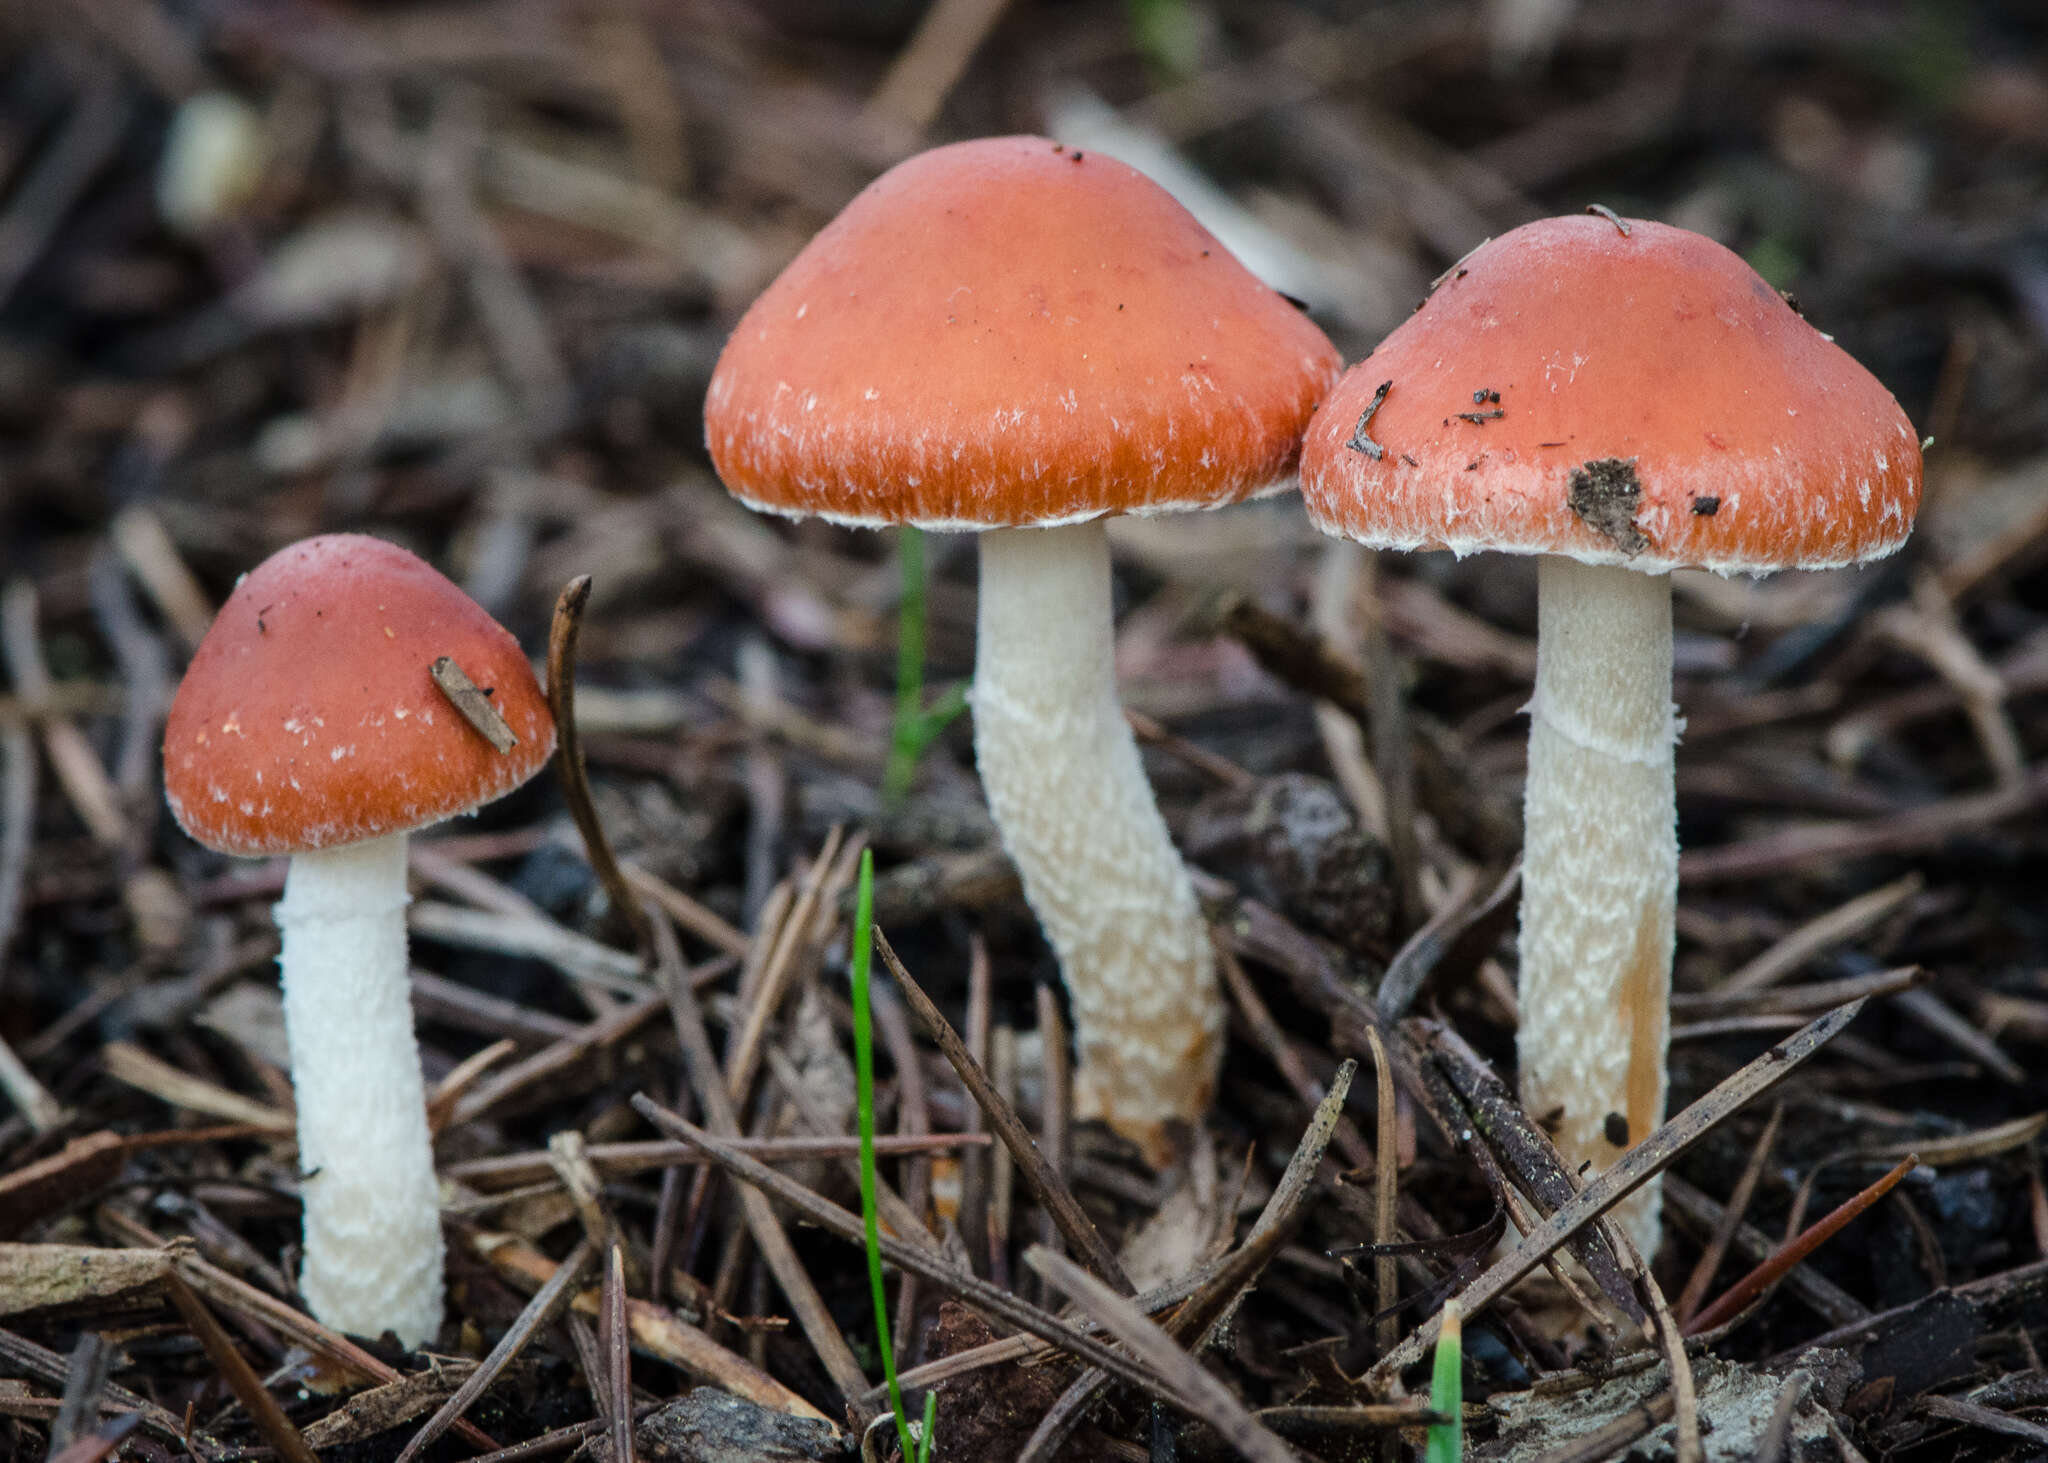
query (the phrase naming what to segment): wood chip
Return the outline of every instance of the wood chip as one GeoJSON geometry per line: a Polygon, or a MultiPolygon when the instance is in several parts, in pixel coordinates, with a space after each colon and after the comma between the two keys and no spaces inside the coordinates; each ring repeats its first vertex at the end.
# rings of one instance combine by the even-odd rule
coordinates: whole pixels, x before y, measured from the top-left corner
{"type": "Polygon", "coordinates": [[[171,1266],[169,1254],[162,1250],[109,1249],[77,1245],[0,1243],[0,1315],[14,1315],[88,1303],[100,1306],[146,1297],[157,1289],[171,1266]]]}
{"type": "Polygon", "coordinates": [[[436,1358],[428,1370],[403,1376],[399,1380],[354,1395],[333,1412],[302,1429],[306,1443],[317,1451],[356,1443],[410,1422],[452,1395],[475,1371],[476,1363],[464,1360],[436,1358]]]}

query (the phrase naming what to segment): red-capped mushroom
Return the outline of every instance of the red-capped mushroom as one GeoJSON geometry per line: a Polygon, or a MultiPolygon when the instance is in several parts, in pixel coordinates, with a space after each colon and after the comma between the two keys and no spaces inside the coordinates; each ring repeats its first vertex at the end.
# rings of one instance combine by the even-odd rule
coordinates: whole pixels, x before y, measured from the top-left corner
{"type": "MultiPolygon", "coordinates": [[[[1845,566],[1894,552],[1909,535],[1920,495],[1920,445],[1902,410],[1877,380],[1800,316],[1738,257],[1705,237],[1652,222],[1577,215],[1529,223],[1473,251],[1423,305],[1343,380],[1308,430],[1302,465],[1303,499],[1319,529],[1379,547],[1539,554],[1539,651],[1525,800],[1519,1058],[1524,1106],[1550,1118],[1567,1161],[1603,1168],[1662,1121],[1677,859],[1669,570],[1690,565],[1728,573],[1845,566]]],[[[1655,1248],[1658,1202],[1653,1184],[1626,1211],[1642,1249],[1655,1248]]]]}
{"type": "Polygon", "coordinates": [[[1340,367],[1332,346],[1296,308],[1252,276],[1168,194],[1124,164],[1036,137],[1005,137],[939,147],[880,177],[823,230],[747,312],[724,350],[707,395],[706,430],[713,461],[730,491],[756,509],[860,525],[981,531],[981,591],[974,707],[977,760],[994,817],[1062,967],[1076,1016],[1077,1105],[1166,1159],[1168,1125],[1200,1117],[1213,1093],[1224,1016],[1206,932],[1189,881],[1156,808],[1115,693],[1106,516],[1218,507],[1288,483],[1305,421],[1340,367]]]}
{"type": "Polygon", "coordinates": [[[281,977],[297,1107],[304,1222],[303,1293],[316,1318],[341,1331],[374,1336],[389,1328],[410,1347],[434,1336],[442,1315],[442,1249],[438,1197],[409,998],[405,920],[407,832],[489,803],[534,775],[552,753],[555,732],[545,699],[517,642],[453,584],[408,551],[371,537],[332,534],[283,548],[240,581],[195,653],[169,714],[164,743],[166,794],[178,822],[197,842],[238,856],[292,855],[276,917],[282,936],[281,977]],[[502,752],[458,712],[433,679],[433,665],[447,656],[483,691],[515,740],[502,752]]]}

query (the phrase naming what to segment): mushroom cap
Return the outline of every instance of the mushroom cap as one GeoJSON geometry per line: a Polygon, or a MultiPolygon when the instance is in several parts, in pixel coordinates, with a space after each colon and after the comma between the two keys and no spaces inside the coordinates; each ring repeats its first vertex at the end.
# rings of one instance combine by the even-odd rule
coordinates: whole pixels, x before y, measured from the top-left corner
{"type": "Polygon", "coordinates": [[[1021,135],[951,144],[913,157],[877,179],[816,236],[747,311],[720,355],[704,412],[709,453],[726,486],[751,508],[867,526],[906,523],[936,530],[1049,525],[1109,515],[1217,507],[1285,484],[1296,463],[1301,430],[1342,367],[1334,347],[1294,305],[1252,275],[1164,190],[1120,161],[1021,135]]]}
{"type": "Polygon", "coordinates": [[[1807,322],[1735,254],[1699,234],[1652,222],[1582,215],[1540,219],[1478,247],[1331,394],[1307,432],[1302,459],[1303,500],[1317,528],[1382,548],[1549,553],[1654,572],[1687,565],[1726,572],[1843,566],[1892,553],[1909,535],[1921,492],[1919,439],[1897,402],[1871,374],[1807,322]],[[1392,383],[1363,433],[1383,454],[1352,444],[1380,383],[1392,383]]]}
{"type": "Polygon", "coordinates": [[[404,548],[371,537],[336,533],[284,547],[240,580],[196,651],[168,715],[164,744],[166,792],[177,822],[195,840],[220,851],[247,856],[308,852],[415,829],[479,807],[527,781],[551,756],[556,734],[545,696],[516,640],[448,579],[404,548]],[[429,670],[441,656],[450,656],[490,698],[518,741],[502,754],[451,705],[429,670]]]}

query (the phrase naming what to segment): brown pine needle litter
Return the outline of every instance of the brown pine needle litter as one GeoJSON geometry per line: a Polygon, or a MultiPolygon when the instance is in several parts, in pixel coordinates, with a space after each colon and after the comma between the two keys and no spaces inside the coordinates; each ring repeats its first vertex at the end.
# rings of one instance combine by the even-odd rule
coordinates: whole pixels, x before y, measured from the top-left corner
{"type": "MultiPolygon", "coordinates": [[[[14,8],[0,37],[0,1458],[654,1460],[707,1436],[733,1456],[828,1460],[884,1410],[883,1347],[944,1460],[1386,1456],[1419,1445],[1435,1317],[1461,1308],[1468,1456],[1945,1459],[2041,1449],[2048,1264],[2048,923],[2041,911],[2048,693],[2048,273],[2048,37],[2024,8],[1982,0],[1849,17],[1672,6],[889,3],[594,6],[574,0],[257,7],[75,0],[14,8]],[[1677,223],[1738,251],[1760,308],[1793,308],[1874,374],[1924,440],[1925,498],[1905,549],[1862,570],[1761,579],[1672,574],[1678,893],[1664,1112],[1614,1114],[1611,1167],[1565,1159],[1582,1114],[1522,1098],[1525,717],[1540,662],[1534,560],[1330,546],[1294,497],[1108,525],[1117,694],[1214,955],[1222,1056],[1208,1108],[1141,1154],[1097,1121],[1077,1012],[989,813],[976,761],[977,548],[934,532],[909,583],[891,535],[749,513],[713,474],[703,408],[718,353],[784,264],[883,173],[928,146],[1040,134],[1063,179],[1126,162],[1169,186],[1225,248],[1359,363],[1424,300],[1469,286],[1480,245],[1550,216],[1626,249],[1677,223]],[[166,709],[239,577],[291,541],[365,532],[414,551],[499,619],[546,682],[563,757],[510,798],[415,837],[406,865],[409,986],[446,1253],[443,1322],[418,1350],[325,1326],[301,1293],[302,1199],[334,1179],[300,1152],[274,919],[286,865],[208,854],[182,835],[163,798],[166,709]],[[861,853],[875,859],[876,1188],[890,1335],[877,1335],[861,1246],[848,929],[861,853]],[[924,705],[964,706],[884,799],[902,625],[922,624],[924,705]],[[1624,1201],[1662,1184],[1657,1244],[1632,1253],[1624,1201]]],[[[1423,491],[1415,380],[1368,368],[1343,455],[1423,491]]],[[[1536,406],[1529,384],[1472,373],[1437,413],[1472,449],[1442,475],[1481,481],[1536,406]]],[[[1628,529],[1656,545],[1754,512],[1776,443],[1724,445],[1738,475],[1628,529]]],[[[470,655],[419,673],[436,718],[498,757],[501,692],[470,655]]],[[[1001,299],[899,269],[900,330],[1001,331],[1001,299]]],[[[1150,326],[1125,278],[1025,290],[1040,335],[1101,306],[1130,335],[1150,326]]],[[[895,420],[881,331],[838,365],[873,418],[895,420]]],[[[1236,359],[1227,329],[1152,389],[1194,404],[1236,359]]],[[[1087,418],[1109,381],[1096,370],[1016,407],[1034,425],[1087,418]]],[[[1526,453],[1559,483],[1618,452],[1577,428],[1526,453]]],[[[345,719],[366,739],[394,698],[364,685],[345,719]]],[[[1116,845],[1063,824],[1076,864],[1116,845]]]]}

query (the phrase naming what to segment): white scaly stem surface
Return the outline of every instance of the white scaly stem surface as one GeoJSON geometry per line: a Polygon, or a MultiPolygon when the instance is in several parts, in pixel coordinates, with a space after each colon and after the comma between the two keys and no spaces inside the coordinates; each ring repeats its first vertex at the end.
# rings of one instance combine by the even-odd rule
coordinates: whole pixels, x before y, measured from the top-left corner
{"type": "MultiPolygon", "coordinates": [[[[1625,1118],[1629,1143],[1639,1142],[1662,1121],[1665,1098],[1668,1004],[1677,880],[1670,577],[1546,556],[1540,560],[1538,669],[1531,711],[1521,915],[1519,1065],[1524,1106],[1540,1121],[1560,1112],[1554,1132],[1565,1163],[1604,1171],[1624,1149],[1607,1141],[1609,1113],[1625,1118]]],[[[1654,1182],[1641,1188],[1616,1212],[1646,1258],[1657,1249],[1660,1195],[1654,1182]]]]}
{"type": "Polygon", "coordinates": [[[973,693],[976,753],[988,803],[1033,909],[1059,959],[1073,1010],[1078,1061],[1074,1079],[1077,1116],[1104,1119],[1161,1163],[1171,1155],[1168,1123],[1198,1120],[1213,1096],[1225,1017],[1207,931],[1185,869],[1154,801],[1115,686],[1108,540],[1100,520],[1048,529],[995,530],[982,533],[977,662],[973,693]]]}
{"type": "Polygon", "coordinates": [[[297,1109],[304,1220],[302,1292],[315,1318],[338,1331],[373,1337],[390,1328],[409,1348],[432,1338],[439,1328],[443,1304],[443,1255],[439,1201],[409,995],[406,925],[406,835],[400,834],[292,858],[275,918],[282,935],[282,990],[297,1109]]]}

